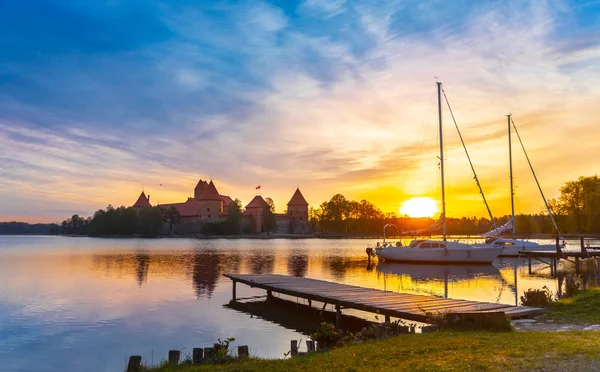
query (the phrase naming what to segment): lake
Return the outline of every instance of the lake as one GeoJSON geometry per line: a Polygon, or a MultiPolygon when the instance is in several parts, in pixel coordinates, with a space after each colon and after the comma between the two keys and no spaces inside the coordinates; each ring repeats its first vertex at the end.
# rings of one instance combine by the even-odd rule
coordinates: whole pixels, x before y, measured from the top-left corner
{"type": "MultiPolygon", "coordinates": [[[[222,273],[280,274],[300,276],[401,292],[445,296],[453,298],[515,304],[524,290],[546,286],[555,293],[559,292],[559,280],[549,277],[549,270],[542,264],[534,265],[534,275],[528,275],[527,261],[519,259],[499,259],[491,266],[444,266],[377,263],[367,264],[365,246],[372,240],[286,239],[236,239],[206,240],[184,239],[107,239],[80,237],[24,236],[0,236],[0,371],[123,371],[130,355],[142,355],[145,362],[157,362],[165,358],[169,349],[181,349],[183,354],[191,353],[192,347],[208,347],[219,338],[235,337],[234,345],[249,344],[251,354],[269,358],[282,358],[292,339],[307,339],[306,335],[252,315],[224,307],[231,298],[231,283],[222,273]]],[[[600,279],[593,262],[587,262],[581,280],[584,287],[596,286],[600,279]]],[[[237,297],[264,295],[263,291],[238,284],[237,297]]],[[[348,312],[372,321],[376,320],[374,314],[348,312]]],[[[565,271],[573,270],[568,262],[565,271]]]]}

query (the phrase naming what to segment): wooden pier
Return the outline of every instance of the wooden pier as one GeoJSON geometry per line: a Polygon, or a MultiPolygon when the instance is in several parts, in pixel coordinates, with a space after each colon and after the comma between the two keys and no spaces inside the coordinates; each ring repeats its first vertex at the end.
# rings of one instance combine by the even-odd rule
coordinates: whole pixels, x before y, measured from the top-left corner
{"type": "Polygon", "coordinates": [[[600,255],[600,247],[596,247],[586,246],[584,237],[580,236],[580,251],[566,251],[561,248],[558,236],[556,239],[556,251],[519,251],[520,256],[528,258],[528,271],[531,276],[532,272],[532,259],[548,265],[550,268],[551,277],[555,277],[557,274],[557,265],[560,259],[566,260],[575,264],[576,274],[579,274],[580,270],[580,259],[592,259],[596,260],[600,255]]]}
{"type": "Polygon", "coordinates": [[[307,299],[310,307],[313,300],[324,304],[323,310],[327,304],[334,305],[336,310],[336,318],[338,325],[341,318],[341,310],[344,308],[364,311],[384,315],[387,322],[393,317],[422,322],[427,322],[427,313],[472,313],[503,312],[508,318],[519,318],[541,313],[545,309],[475,301],[451,299],[440,297],[400,293],[305,278],[277,275],[223,274],[233,281],[232,292],[232,301],[236,301],[236,283],[243,283],[249,286],[263,289],[267,291],[267,299],[271,298],[273,292],[300,298],[307,299]]]}

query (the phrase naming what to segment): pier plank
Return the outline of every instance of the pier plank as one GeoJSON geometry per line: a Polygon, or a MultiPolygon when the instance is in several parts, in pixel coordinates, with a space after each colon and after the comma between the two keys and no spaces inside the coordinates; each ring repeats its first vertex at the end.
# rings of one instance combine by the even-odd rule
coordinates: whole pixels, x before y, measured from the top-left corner
{"type": "Polygon", "coordinates": [[[279,275],[229,274],[223,274],[234,281],[242,283],[276,293],[326,303],[343,307],[411,320],[420,321],[426,321],[426,312],[487,312],[502,311],[509,317],[521,317],[541,313],[543,309],[522,306],[519,307],[503,304],[465,300],[449,299],[441,297],[400,293],[337,283],[314,279],[279,275]]]}

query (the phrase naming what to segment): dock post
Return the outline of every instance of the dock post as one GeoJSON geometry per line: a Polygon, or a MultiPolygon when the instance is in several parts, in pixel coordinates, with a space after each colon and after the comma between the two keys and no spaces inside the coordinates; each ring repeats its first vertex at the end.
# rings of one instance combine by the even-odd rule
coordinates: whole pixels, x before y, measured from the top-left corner
{"type": "Polygon", "coordinates": [[[179,364],[180,356],[180,351],[178,350],[169,350],[168,355],[168,363],[171,365],[175,365],[175,366],[179,364]]]}
{"type": "Polygon", "coordinates": [[[241,359],[249,356],[249,349],[247,345],[239,345],[238,348],[238,358],[241,359]]]}
{"type": "Polygon", "coordinates": [[[236,281],[234,280],[232,284],[232,302],[236,303],[236,281]]]}
{"type": "Polygon", "coordinates": [[[308,301],[308,307],[312,307],[312,302],[309,298],[308,301]]]}
{"type": "Polygon", "coordinates": [[[193,364],[200,364],[203,362],[204,358],[204,349],[202,348],[193,348],[192,361],[193,364]]]}
{"type": "Polygon", "coordinates": [[[298,341],[296,340],[291,340],[291,345],[290,352],[291,356],[295,356],[298,355],[298,341]]]}
{"type": "Polygon", "coordinates": [[[341,309],[339,305],[337,305],[335,306],[336,312],[336,328],[339,328],[341,323],[341,315],[342,317],[341,309]]]}
{"type": "Polygon", "coordinates": [[[528,271],[530,276],[532,273],[532,261],[531,256],[528,256],[528,271]]]}
{"type": "Polygon", "coordinates": [[[390,323],[391,321],[390,317],[389,315],[385,315],[385,323],[390,323]]]}
{"type": "Polygon", "coordinates": [[[308,353],[316,351],[315,350],[315,341],[311,340],[307,340],[306,343],[307,347],[307,351],[308,353]]]}
{"type": "Polygon", "coordinates": [[[133,355],[135,356],[130,356],[127,368],[127,372],[136,372],[141,370],[141,364],[142,358],[141,356],[137,356],[133,355]]]}

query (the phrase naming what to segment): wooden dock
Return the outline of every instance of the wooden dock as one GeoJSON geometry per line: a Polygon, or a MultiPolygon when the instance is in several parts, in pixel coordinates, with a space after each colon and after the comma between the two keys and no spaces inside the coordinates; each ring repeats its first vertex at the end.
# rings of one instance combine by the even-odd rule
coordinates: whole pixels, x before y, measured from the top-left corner
{"type": "Polygon", "coordinates": [[[236,301],[236,286],[238,282],[267,291],[267,298],[271,297],[273,292],[308,300],[310,307],[312,301],[323,303],[323,310],[327,304],[335,305],[338,322],[341,317],[341,308],[354,309],[384,315],[387,322],[393,317],[422,322],[427,322],[427,313],[470,313],[503,312],[510,318],[519,318],[541,313],[544,309],[521,306],[520,307],[503,304],[451,299],[440,297],[400,293],[305,278],[280,275],[223,274],[233,281],[233,291],[232,301],[236,301]]]}

